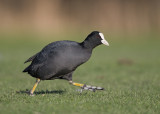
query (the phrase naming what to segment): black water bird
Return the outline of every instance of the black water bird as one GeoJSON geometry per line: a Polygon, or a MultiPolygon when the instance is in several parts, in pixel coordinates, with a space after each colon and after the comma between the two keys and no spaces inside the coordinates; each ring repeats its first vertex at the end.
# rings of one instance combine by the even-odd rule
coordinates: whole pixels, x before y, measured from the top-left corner
{"type": "Polygon", "coordinates": [[[27,60],[24,63],[32,61],[31,64],[22,72],[27,72],[33,77],[37,78],[35,85],[33,87],[30,92],[30,95],[33,95],[35,89],[40,81],[41,80],[46,80],[63,79],[68,80],[70,84],[81,87],[82,88],[86,90],[103,90],[103,88],[99,87],[86,85],[84,84],[76,83],[72,81],[72,75],[76,68],[87,61],[91,57],[92,51],[95,47],[101,44],[105,44],[105,45],[109,46],[109,44],[105,39],[103,34],[97,31],[92,31],[94,32],[90,33],[84,41],[80,43],[73,41],[58,41],[51,43],[46,46],[39,52],[31,57],[27,60]]]}

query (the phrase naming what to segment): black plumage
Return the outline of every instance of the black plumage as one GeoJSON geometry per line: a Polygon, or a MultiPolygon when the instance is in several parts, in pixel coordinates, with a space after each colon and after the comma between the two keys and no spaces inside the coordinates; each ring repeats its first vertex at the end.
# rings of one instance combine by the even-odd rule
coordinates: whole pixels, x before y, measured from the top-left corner
{"type": "Polygon", "coordinates": [[[32,61],[32,63],[22,72],[27,72],[33,77],[43,80],[63,79],[70,81],[72,80],[72,74],[76,69],[79,66],[84,63],[91,57],[92,51],[95,47],[103,43],[107,45],[109,45],[107,41],[103,38],[103,34],[98,32],[99,31],[95,31],[90,34],[87,37],[83,42],[79,43],[72,41],[58,41],[51,43],[46,46],[39,52],[25,61],[25,63],[28,62],[32,61]],[[104,40],[107,42],[102,42],[104,40]]]}

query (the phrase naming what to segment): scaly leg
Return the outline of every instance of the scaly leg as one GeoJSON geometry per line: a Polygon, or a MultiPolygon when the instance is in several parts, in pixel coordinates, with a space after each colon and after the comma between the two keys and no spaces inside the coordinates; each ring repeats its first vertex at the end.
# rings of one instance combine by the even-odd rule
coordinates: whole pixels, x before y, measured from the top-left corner
{"type": "Polygon", "coordinates": [[[38,79],[37,77],[36,82],[30,92],[30,95],[33,96],[33,94],[36,88],[40,81],[39,77],[38,79]]]}
{"type": "Polygon", "coordinates": [[[100,87],[92,86],[83,84],[77,83],[70,81],[69,82],[69,83],[75,86],[81,87],[82,89],[87,90],[95,91],[96,90],[104,90],[104,88],[100,87]]]}

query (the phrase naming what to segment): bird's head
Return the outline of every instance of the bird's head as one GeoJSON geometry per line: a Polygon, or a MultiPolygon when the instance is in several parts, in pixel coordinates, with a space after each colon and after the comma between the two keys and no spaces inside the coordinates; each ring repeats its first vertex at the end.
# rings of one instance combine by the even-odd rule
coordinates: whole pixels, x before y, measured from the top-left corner
{"type": "Polygon", "coordinates": [[[105,38],[104,37],[103,33],[101,33],[97,31],[94,31],[90,33],[87,37],[85,41],[86,41],[90,43],[90,45],[93,45],[93,47],[97,46],[101,44],[103,44],[107,46],[109,46],[109,44],[105,38]]]}

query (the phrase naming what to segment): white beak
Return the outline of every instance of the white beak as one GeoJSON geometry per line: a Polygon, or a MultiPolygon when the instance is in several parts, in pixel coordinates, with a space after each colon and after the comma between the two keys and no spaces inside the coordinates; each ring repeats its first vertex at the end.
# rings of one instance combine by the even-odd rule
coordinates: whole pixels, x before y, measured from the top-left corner
{"type": "Polygon", "coordinates": [[[102,38],[101,42],[105,45],[109,46],[109,44],[105,39],[103,33],[99,33],[100,37],[102,38]]]}

